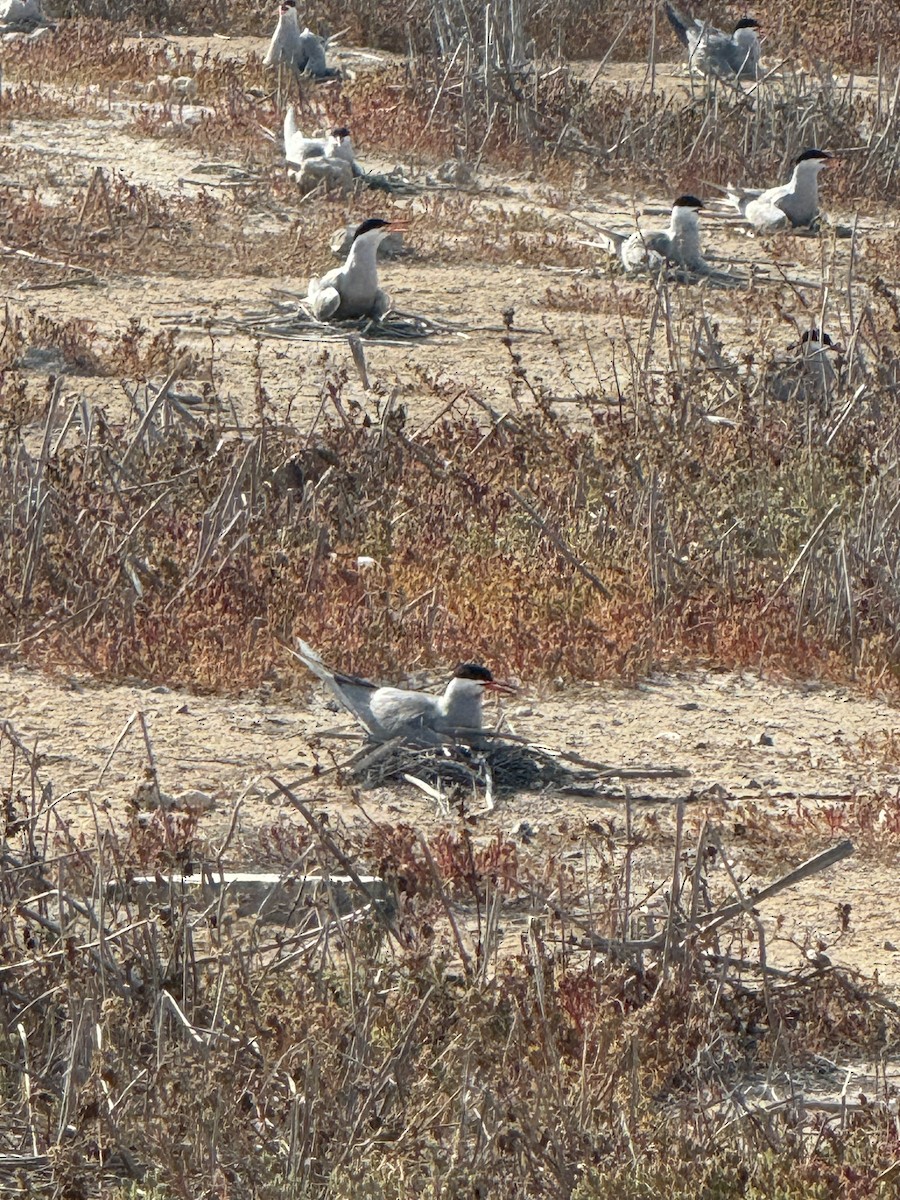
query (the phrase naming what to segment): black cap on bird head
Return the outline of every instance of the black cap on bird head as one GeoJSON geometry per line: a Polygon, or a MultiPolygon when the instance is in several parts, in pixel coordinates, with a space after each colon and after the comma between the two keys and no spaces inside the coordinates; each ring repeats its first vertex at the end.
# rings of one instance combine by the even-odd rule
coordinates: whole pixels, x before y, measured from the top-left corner
{"type": "Polygon", "coordinates": [[[453,678],[472,680],[485,683],[493,683],[493,676],[490,670],[484,666],[480,664],[472,662],[465,662],[457,665],[453,673],[453,678]]]}
{"type": "Polygon", "coordinates": [[[734,32],[743,29],[753,29],[759,27],[759,22],[752,18],[743,18],[735,24],[734,32]]]}
{"type": "Polygon", "coordinates": [[[345,126],[334,128],[331,132],[331,136],[335,138],[342,139],[346,137],[350,137],[350,129],[345,126]]]}
{"type": "Polygon", "coordinates": [[[820,161],[824,162],[830,160],[833,156],[829,153],[816,148],[811,148],[802,152],[795,160],[796,164],[807,161],[820,161]]]}
{"type": "Polygon", "coordinates": [[[357,227],[353,236],[354,241],[365,234],[379,230],[386,230],[390,226],[391,222],[387,220],[378,218],[372,218],[363,222],[357,227]]]}
{"type": "Polygon", "coordinates": [[[833,341],[827,333],[821,333],[819,329],[814,328],[803,333],[800,340],[800,345],[807,345],[811,342],[815,342],[824,348],[831,348],[835,345],[833,341]]]}
{"type": "Polygon", "coordinates": [[[704,206],[704,202],[693,195],[687,194],[683,194],[675,199],[672,206],[674,208],[680,207],[685,208],[702,209],[704,206]]]}

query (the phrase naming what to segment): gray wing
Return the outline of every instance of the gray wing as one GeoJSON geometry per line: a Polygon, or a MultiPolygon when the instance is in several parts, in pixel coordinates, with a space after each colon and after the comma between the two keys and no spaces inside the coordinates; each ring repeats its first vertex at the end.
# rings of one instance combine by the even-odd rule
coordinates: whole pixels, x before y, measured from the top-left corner
{"type": "Polygon", "coordinates": [[[725,68],[735,75],[739,76],[745,73],[754,73],[756,64],[747,49],[734,42],[731,38],[719,33],[716,37],[710,35],[707,53],[718,69],[725,68]]]}
{"type": "Polygon", "coordinates": [[[321,40],[309,30],[304,30],[300,35],[297,57],[297,64],[298,70],[307,72],[317,78],[328,78],[337,76],[339,71],[328,67],[323,44],[321,40]]]}
{"type": "Polygon", "coordinates": [[[298,640],[299,649],[293,652],[329,689],[342,706],[348,711],[370,732],[380,732],[373,722],[370,709],[370,700],[375,690],[375,685],[368,681],[351,676],[333,674],[325,665],[320,655],[303,640],[298,640]]]}
{"type": "Polygon", "coordinates": [[[325,139],[311,139],[305,139],[302,147],[301,160],[322,157],[325,155],[325,139]]]}
{"type": "Polygon", "coordinates": [[[651,234],[645,235],[639,232],[629,236],[621,246],[620,253],[621,261],[628,271],[645,270],[650,268],[654,260],[659,261],[659,254],[654,250],[653,242],[656,235],[651,234]]]}
{"type": "Polygon", "coordinates": [[[624,245],[631,236],[631,234],[623,233],[603,227],[597,226],[595,230],[599,240],[605,250],[611,255],[616,257],[620,257],[624,245]]]}
{"type": "Polygon", "coordinates": [[[330,270],[319,278],[319,286],[320,290],[326,288],[335,288],[340,292],[340,284],[343,279],[344,267],[337,267],[330,270]]]}
{"type": "Polygon", "coordinates": [[[374,719],[387,731],[398,731],[404,727],[431,727],[437,715],[435,699],[429,695],[404,689],[383,687],[372,695],[371,710],[374,719]]]}

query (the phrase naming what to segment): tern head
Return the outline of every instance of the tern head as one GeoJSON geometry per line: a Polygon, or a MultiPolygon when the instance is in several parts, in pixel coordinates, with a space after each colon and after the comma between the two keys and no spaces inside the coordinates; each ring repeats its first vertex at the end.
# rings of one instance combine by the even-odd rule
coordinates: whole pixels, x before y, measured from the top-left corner
{"type": "Polygon", "coordinates": [[[803,333],[800,340],[801,344],[807,344],[811,342],[817,343],[821,346],[827,348],[835,346],[833,341],[827,333],[821,333],[820,330],[814,328],[803,333]]]}
{"type": "Polygon", "coordinates": [[[673,203],[671,217],[671,231],[679,236],[692,232],[696,233],[698,226],[698,215],[703,206],[703,201],[692,195],[686,194],[676,198],[673,203]]]}
{"type": "Polygon", "coordinates": [[[734,28],[735,33],[743,29],[750,30],[759,28],[759,22],[752,18],[746,17],[739,20],[736,24],[734,28]]]}
{"type": "Polygon", "coordinates": [[[296,19],[297,15],[296,0],[283,0],[279,8],[279,12],[282,16],[292,13],[296,19]]]}
{"type": "Polygon", "coordinates": [[[828,334],[814,328],[806,331],[801,335],[800,341],[788,349],[800,351],[801,355],[810,357],[826,351],[831,351],[837,353],[841,353],[841,348],[837,346],[828,334]]]}
{"type": "Polygon", "coordinates": [[[457,688],[461,687],[479,694],[488,691],[493,691],[513,693],[516,689],[510,685],[495,680],[490,669],[480,664],[472,662],[458,663],[454,671],[451,683],[457,688]]]}
{"type": "Polygon", "coordinates": [[[807,170],[817,171],[825,166],[834,157],[829,153],[816,148],[811,148],[802,152],[795,161],[795,166],[807,170]]]}
{"type": "Polygon", "coordinates": [[[704,208],[704,203],[701,199],[689,194],[685,194],[676,198],[673,202],[673,210],[681,208],[691,210],[698,211],[704,208]]]}
{"type": "Polygon", "coordinates": [[[405,229],[405,223],[400,221],[377,218],[371,218],[359,224],[354,233],[351,245],[362,239],[378,243],[391,232],[398,231],[405,229]]]}
{"type": "Polygon", "coordinates": [[[330,136],[339,142],[341,142],[346,138],[350,138],[351,134],[350,129],[345,126],[332,129],[330,136]]]}

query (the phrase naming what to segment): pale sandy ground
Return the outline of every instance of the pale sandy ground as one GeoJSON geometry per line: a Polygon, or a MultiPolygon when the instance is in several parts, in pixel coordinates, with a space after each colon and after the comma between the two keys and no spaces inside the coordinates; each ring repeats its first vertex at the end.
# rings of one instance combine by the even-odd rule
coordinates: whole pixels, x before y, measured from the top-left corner
{"type": "MultiPolygon", "coordinates": [[[[777,684],[748,674],[706,673],[657,678],[632,689],[606,685],[520,696],[507,710],[509,727],[518,734],[589,759],[628,767],[671,766],[689,769],[689,779],[633,783],[638,819],[651,840],[637,855],[639,875],[647,888],[664,881],[671,869],[672,817],[676,800],[686,799],[686,844],[689,849],[705,815],[714,820],[739,872],[758,888],[795,863],[778,855],[778,829],[789,813],[874,793],[900,796],[900,764],[874,761],[859,747],[860,740],[898,729],[897,712],[886,704],[831,687],[777,684]],[[739,832],[750,811],[771,822],[772,850],[751,849],[739,832]]],[[[276,692],[234,699],[136,686],[102,686],[85,679],[52,680],[22,667],[0,669],[0,719],[9,721],[22,741],[40,754],[40,779],[53,785],[55,816],[86,832],[93,830],[93,803],[113,828],[123,832],[135,812],[131,801],[147,767],[147,749],[135,723],[100,776],[123,729],[137,710],[145,715],[163,792],[201,791],[214,799],[215,809],[201,817],[201,831],[215,846],[224,839],[241,801],[230,859],[243,867],[260,865],[252,857],[260,829],[279,824],[303,824],[291,807],[274,798],[271,775],[288,784],[306,776],[315,759],[310,742],[321,730],[351,726],[327,708],[324,695],[315,688],[306,700],[281,700],[276,692]]],[[[839,928],[838,905],[852,905],[851,929],[830,952],[834,961],[877,974],[885,985],[900,989],[900,925],[892,902],[898,871],[895,853],[886,846],[873,862],[870,843],[859,854],[763,906],[773,962],[795,963],[798,952],[783,939],[834,941],[839,928]]],[[[620,847],[624,836],[624,807],[619,788],[611,786],[609,796],[594,798],[525,793],[500,798],[494,813],[480,816],[475,836],[485,840],[498,831],[518,837],[523,820],[535,830],[536,844],[567,826],[575,844],[589,821],[609,822],[620,847]]],[[[364,792],[361,806],[371,820],[407,821],[428,832],[441,824],[433,802],[410,786],[364,792]]],[[[344,792],[329,782],[318,782],[298,792],[317,809],[352,822],[364,819],[344,792]]],[[[347,754],[347,743],[326,739],[317,751],[322,761],[347,754]]],[[[817,851],[830,843],[826,826],[819,824],[809,845],[817,851]]],[[[7,742],[0,753],[0,776],[12,771],[7,742]]],[[[726,889],[724,872],[712,870],[714,887],[726,889]]]]}

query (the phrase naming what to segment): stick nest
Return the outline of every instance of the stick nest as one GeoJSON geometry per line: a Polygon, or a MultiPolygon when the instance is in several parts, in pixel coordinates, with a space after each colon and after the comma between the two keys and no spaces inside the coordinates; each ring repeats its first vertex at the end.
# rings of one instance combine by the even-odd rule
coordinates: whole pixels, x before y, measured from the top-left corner
{"type": "Polygon", "coordinates": [[[499,735],[486,734],[474,742],[453,741],[440,746],[416,747],[399,738],[373,746],[369,741],[343,765],[342,770],[363,787],[372,788],[403,782],[416,786],[439,802],[458,795],[461,787],[482,796],[490,809],[495,797],[522,791],[552,791],[582,795],[608,795],[612,780],[635,779],[683,778],[690,774],[682,769],[662,767],[627,768],[584,760],[541,745],[511,740],[499,735]]]}
{"type": "Polygon", "coordinates": [[[447,323],[432,320],[421,315],[390,310],[380,322],[370,318],[325,322],[317,321],[305,304],[305,298],[290,292],[276,292],[274,304],[269,309],[249,311],[236,318],[224,318],[217,321],[223,332],[241,332],[260,338],[269,338],[293,341],[342,341],[352,334],[364,340],[385,343],[403,344],[443,335],[457,334],[462,331],[447,323]]]}

